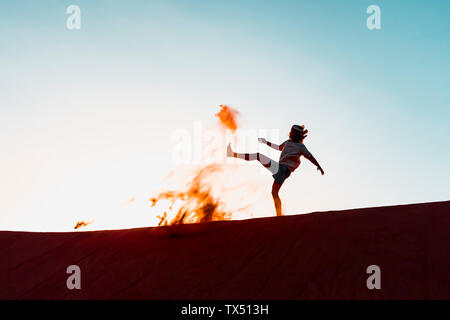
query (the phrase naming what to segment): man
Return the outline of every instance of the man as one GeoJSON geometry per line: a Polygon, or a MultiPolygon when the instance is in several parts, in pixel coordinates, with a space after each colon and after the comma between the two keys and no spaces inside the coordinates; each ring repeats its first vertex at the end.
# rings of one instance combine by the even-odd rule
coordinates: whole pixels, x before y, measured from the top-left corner
{"type": "Polygon", "coordinates": [[[303,141],[306,137],[308,132],[303,125],[293,125],[290,132],[288,140],[279,145],[269,142],[264,138],[259,138],[258,141],[267,145],[277,150],[282,151],[280,157],[279,162],[275,161],[264,155],[259,153],[237,153],[233,151],[230,144],[228,144],[227,151],[227,156],[238,158],[248,161],[257,160],[273,174],[274,181],[272,187],[272,194],[274,201],[277,216],[282,216],[282,207],[281,200],[279,197],[279,191],[283,183],[300,164],[300,157],[303,156],[313,163],[321,173],[324,176],[324,171],[312,154],[311,154],[303,143],[303,141]]]}

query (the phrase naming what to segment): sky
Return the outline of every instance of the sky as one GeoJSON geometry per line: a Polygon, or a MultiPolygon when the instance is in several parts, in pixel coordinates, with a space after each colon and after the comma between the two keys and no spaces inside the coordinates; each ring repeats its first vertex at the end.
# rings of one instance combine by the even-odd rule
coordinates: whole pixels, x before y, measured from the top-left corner
{"type": "MultiPolygon", "coordinates": [[[[227,104],[240,111],[242,124],[244,128],[279,132],[276,143],[286,140],[291,124],[304,124],[310,132],[304,143],[326,170],[322,177],[306,159],[284,184],[280,194],[286,214],[447,200],[450,193],[450,128],[450,37],[450,3],[443,1],[322,0],[318,1],[156,1],[54,0],[32,1],[18,0],[0,2],[0,230],[70,231],[78,218],[87,219],[99,212],[120,224],[129,213],[124,205],[131,197],[144,198],[158,188],[173,166],[174,131],[182,129],[192,133],[195,124],[212,125],[219,104],[227,104]],[[377,4],[381,11],[381,30],[368,30],[366,7],[377,4]],[[68,30],[66,8],[76,4],[82,12],[80,29],[68,30]]],[[[277,156],[265,146],[234,145],[240,151],[258,151],[277,156]]],[[[125,227],[144,226],[148,221],[136,219],[125,227]]],[[[271,183],[270,177],[266,177],[268,195],[271,183]]]]}

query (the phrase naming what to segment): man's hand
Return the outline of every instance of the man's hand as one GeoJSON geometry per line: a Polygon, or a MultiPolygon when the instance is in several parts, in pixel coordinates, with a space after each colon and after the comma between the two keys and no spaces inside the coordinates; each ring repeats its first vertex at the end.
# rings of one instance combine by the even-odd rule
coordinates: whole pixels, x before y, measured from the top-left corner
{"type": "Polygon", "coordinates": [[[258,140],[260,143],[267,144],[267,140],[264,138],[258,138],[258,140]]]}
{"type": "Polygon", "coordinates": [[[319,170],[320,171],[323,176],[324,174],[324,173],[323,169],[319,166],[318,165],[317,170],[319,170]]]}

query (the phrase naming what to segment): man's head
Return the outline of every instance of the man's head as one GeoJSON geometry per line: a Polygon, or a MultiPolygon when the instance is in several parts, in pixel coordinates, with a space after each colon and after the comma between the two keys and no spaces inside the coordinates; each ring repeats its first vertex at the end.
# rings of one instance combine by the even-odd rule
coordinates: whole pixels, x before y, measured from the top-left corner
{"type": "Polygon", "coordinates": [[[309,131],[305,129],[304,125],[293,125],[291,128],[291,130],[289,136],[293,141],[298,142],[303,142],[304,138],[306,138],[308,132],[309,131]]]}

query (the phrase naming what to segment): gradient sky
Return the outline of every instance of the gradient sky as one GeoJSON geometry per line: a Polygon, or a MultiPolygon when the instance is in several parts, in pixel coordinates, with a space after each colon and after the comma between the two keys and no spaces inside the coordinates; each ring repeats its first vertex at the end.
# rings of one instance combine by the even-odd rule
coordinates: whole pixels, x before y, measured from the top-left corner
{"type": "Polygon", "coordinates": [[[281,192],[287,214],[350,208],[448,200],[450,193],[449,105],[450,99],[450,1],[364,1],[360,0],[334,1],[121,1],[85,0],[23,1],[1,1],[0,9],[0,230],[69,230],[74,224],[73,216],[89,218],[89,212],[99,210],[116,214],[112,208],[134,196],[152,193],[171,168],[171,136],[176,129],[192,130],[193,122],[213,123],[218,104],[229,104],[240,111],[246,128],[278,129],[286,137],[293,123],[304,124],[311,131],[305,143],[326,170],[322,178],[306,160],[286,182],[281,192]],[[369,31],[366,26],[366,8],[373,4],[380,6],[382,30],[369,31]],[[66,9],[71,3],[81,7],[81,30],[66,29],[66,9]]]}

